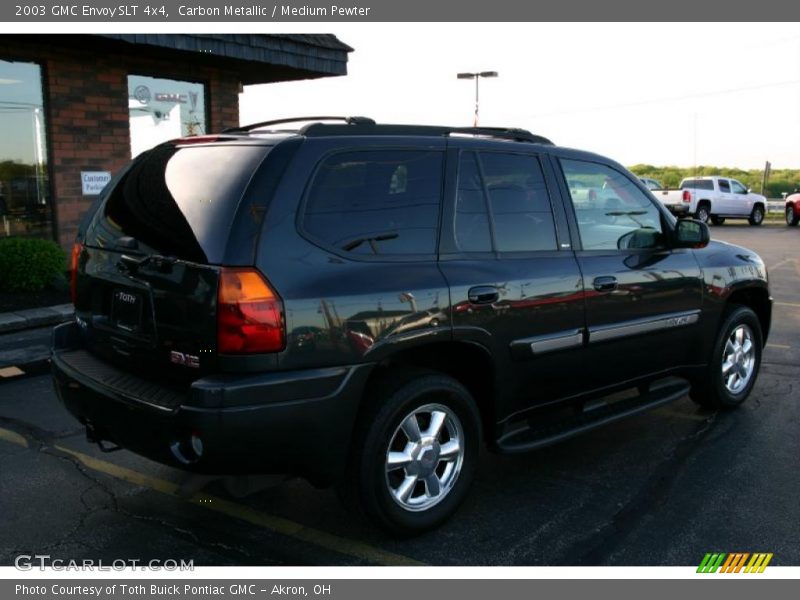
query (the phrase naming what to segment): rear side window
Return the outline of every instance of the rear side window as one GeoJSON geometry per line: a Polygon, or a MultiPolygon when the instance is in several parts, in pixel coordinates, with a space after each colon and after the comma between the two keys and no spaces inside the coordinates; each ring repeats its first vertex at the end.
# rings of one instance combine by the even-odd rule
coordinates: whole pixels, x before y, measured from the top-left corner
{"type": "Polygon", "coordinates": [[[460,250],[464,252],[491,252],[493,248],[485,194],[476,155],[471,152],[464,152],[460,157],[455,220],[455,234],[456,242],[460,250]]]}
{"type": "Polygon", "coordinates": [[[480,158],[482,163],[491,212],[493,217],[497,250],[503,252],[556,250],[555,226],[543,173],[537,157],[522,155],[494,153],[481,153],[480,158]]]}
{"type": "Polygon", "coordinates": [[[195,146],[179,147],[165,144],[141,155],[110,192],[104,206],[99,210],[88,230],[86,239],[88,244],[113,248],[120,237],[130,237],[136,239],[140,251],[151,252],[203,263],[222,263],[230,227],[240,200],[254,172],[268,149],[262,146],[195,146]]]}
{"type": "Polygon", "coordinates": [[[466,252],[491,251],[494,239],[494,250],[501,252],[523,252],[556,250],[555,227],[549,197],[540,163],[535,156],[519,154],[484,152],[478,153],[464,152],[460,160],[455,222],[455,237],[459,249],[466,252]]]}
{"type": "Polygon", "coordinates": [[[328,157],[320,166],[309,190],[302,222],[303,230],[314,238],[341,251],[359,255],[433,255],[436,251],[436,247],[442,180],[442,153],[435,151],[401,150],[377,150],[339,153],[328,157]]]}
{"type": "Polygon", "coordinates": [[[730,191],[730,186],[728,181],[726,180],[720,179],[718,183],[719,184],[719,188],[721,192],[729,193],[730,191]]]}
{"type": "Polygon", "coordinates": [[[685,180],[681,187],[684,188],[689,188],[707,190],[713,190],[714,188],[712,180],[696,180],[693,179],[689,180],[685,180]]]}

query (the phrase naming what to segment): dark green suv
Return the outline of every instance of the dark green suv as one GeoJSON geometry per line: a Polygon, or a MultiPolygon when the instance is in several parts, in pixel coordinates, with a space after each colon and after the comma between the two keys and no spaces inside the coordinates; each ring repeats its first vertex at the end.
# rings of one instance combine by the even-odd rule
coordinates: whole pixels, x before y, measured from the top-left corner
{"type": "Polygon", "coordinates": [[[56,329],[52,361],[58,395],[102,448],[120,446],[184,470],[215,474],[293,473],[320,485],[335,485],[380,525],[394,532],[412,533],[435,526],[456,510],[473,478],[481,443],[503,454],[528,451],[689,394],[707,407],[734,407],[752,391],[772,314],[765,265],[753,251],[710,241],[705,224],[673,218],[633,174],[607,158],[558,146],[523,130],[381,125],[363,117],[306,124],[280,121],[166,143],[139,156],[117,176],[86,220],[71,257],[76,321],[56,329]],[[609,395],[629,388],[635,395],[609,395]]]}

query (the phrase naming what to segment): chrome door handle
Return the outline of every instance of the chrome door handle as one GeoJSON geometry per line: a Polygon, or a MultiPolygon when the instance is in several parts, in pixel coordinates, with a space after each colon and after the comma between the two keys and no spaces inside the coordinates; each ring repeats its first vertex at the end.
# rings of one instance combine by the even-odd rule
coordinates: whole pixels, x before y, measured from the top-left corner
{"type": "Polygon", "coordinates": [[[496,302],[500,296],[497,288],[493,286],[475,286],[477,287],[470,288],[468,292],[468,299],[471,304],[490,304],[496,302]]]}
{"type": "Polygon", "coordinates": [[[616,289],[618,284],[616,278],[612,276],[603,276],[593,279],[593,285],[594,289],[599,292],[607,292],[612,291],[616,289]]]}

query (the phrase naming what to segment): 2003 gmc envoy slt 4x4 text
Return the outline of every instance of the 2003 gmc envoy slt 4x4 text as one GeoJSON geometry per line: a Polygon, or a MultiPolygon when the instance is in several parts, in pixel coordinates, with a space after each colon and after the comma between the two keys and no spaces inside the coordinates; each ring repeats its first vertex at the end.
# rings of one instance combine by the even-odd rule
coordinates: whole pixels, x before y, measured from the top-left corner
{"type": "Polygon", "coordinates": [[[319,486],[336,485],[343,496],[389,532],[410,534],[434,527],[455,511],[472,481],[481,442],[500,453],[526,452],[690,394],[699,405],[729,409],[742,403],[753,389],[771,319],[771,300],[764,263],[753,251],[711,240],[705,223],[676,219],[622,166],[598,155],[562,148],[524,130],[375,124],[365,117],[273,121],[162,144],[138,156],[116,176],[87,216],[71,255],[75,321],[56,328],[52,358],[55,385],[66,408],[86,425],[89,441],[125,448],[184,470],[219,475],[270,473],[299,474],[319,486]]]}

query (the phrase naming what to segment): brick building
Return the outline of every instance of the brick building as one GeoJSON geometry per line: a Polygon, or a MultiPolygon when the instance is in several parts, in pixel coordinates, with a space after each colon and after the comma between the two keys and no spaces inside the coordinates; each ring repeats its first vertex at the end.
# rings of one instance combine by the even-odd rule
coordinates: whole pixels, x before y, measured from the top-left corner
{"type": "Polygon", "coordinates": [[[139,152],[160,142],[184,135],[208,133],[239,125],[238,96],[244,85],[345,75],[349,48],[332,35],[191,35],[120,34],[114,35],[0,35],[0,236],[21,235],[55,238],[65,249],[71,245],[83,214],[113,173],[139,152]]]}

